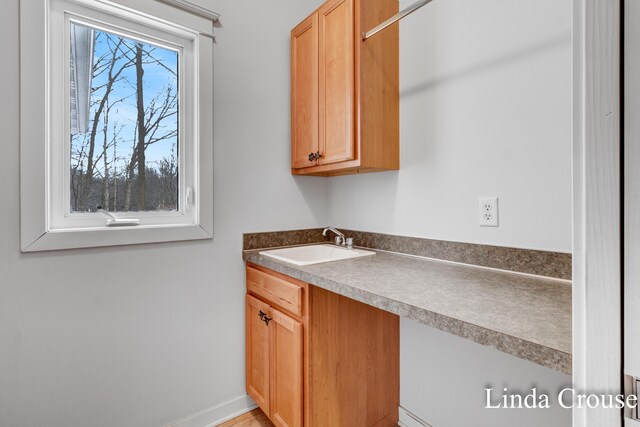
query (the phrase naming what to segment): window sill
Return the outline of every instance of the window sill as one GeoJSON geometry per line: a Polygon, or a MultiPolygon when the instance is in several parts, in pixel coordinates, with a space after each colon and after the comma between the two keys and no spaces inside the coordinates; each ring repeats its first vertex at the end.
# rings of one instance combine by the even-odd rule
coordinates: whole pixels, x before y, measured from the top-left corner
{"type": "Polygon", "coordinates": [[[33,239],[31,243],[23,242],[22,252],[32,252],[81,248],[101,247],[179,241],[209,239],[213,237],[212,230],[199,225],[175,225],[167,226],[158,226],[112,227],[103,227],[92,229],[70,230],[61,230],[49,231],[33,239]]]}

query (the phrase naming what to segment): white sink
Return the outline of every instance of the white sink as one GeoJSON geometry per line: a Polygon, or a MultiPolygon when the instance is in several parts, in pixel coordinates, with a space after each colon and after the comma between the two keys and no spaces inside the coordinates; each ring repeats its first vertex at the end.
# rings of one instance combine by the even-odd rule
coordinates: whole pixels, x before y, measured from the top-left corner
{"type": "Polygon", "coordinates": [[[375,252],[358,249],[349,249],[328,244],[326,245],[315,245],[295,247],[262,251],[258,254],[289,263],[302,266],[307,265],[329,262],[356,258],[375,255],[375,252]]]}

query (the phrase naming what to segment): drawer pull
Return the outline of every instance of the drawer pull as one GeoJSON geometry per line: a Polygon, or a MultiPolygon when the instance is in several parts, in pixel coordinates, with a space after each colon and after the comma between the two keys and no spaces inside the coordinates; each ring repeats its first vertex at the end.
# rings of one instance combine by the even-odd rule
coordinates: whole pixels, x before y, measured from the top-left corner
{"type": "Polygon", "coordinates": [[[268,317],[266,313],[264,313],[261,309],[258,314],[262,321],[268,326],[269,322],[273,319],[269,317],[268,317]]]}

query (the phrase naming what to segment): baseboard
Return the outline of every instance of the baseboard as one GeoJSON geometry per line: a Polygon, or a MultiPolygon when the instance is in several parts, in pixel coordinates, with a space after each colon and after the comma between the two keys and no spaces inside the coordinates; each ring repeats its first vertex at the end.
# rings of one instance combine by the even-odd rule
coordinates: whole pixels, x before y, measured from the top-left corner
{"type": "Polygon", "coordinates": [[[244,395],[184,418],[168,425],[165,427],[213,427],[255,409],[257,406],[253,400],[246,394],[244,395]]]}
{"type": "Polygon", "coordinates": [[[399,420],[398,425],[401,427],[432,427],[431,425],[416,415],[401,406],[399,408],[399,420]]]}

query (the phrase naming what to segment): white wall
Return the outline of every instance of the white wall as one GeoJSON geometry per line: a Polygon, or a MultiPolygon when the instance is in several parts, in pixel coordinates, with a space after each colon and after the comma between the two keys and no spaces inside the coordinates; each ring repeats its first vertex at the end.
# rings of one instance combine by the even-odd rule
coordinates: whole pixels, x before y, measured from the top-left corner
{"type": "Polygon", "coordinates": [[[215,53],[215,238],[208,241],[69,251],[22,255],[19,251],[19,223],[18,44],[18,0],[4,0],[0,17],[0,58],[0,121],[2,153],[0,160],[0,350],[0,423],[1,427],[161,426],[244,394],[244,276],[241,255],[241,232],[313,227],[326,224],[327,180],[320,178],[293,178],[289,171],[289,30],[316,6],[316,1],[284,0],[209,0],[206,4],[222,14],[215,53]]]}
{"type": "MultiPolygon", "coordinates": [[[[401,171],[334,178],[329,181],[330,223],[348,228],[438,239],[571,252],[571,0],[437,0],[402,21],[400,27],[401,171]],[[499,196],[500,228],[478,227],[478,198],[482,196],[499,196]]],[[[411,1],[402,0],[401,7],[411,1]]]]}
{"type": "Polygon", "coordinates": [[[571,385],[570,377],[558,374],[549,369],[458,337],[429,327],[408,319],[401,319],[401,405],[435,427],[542,427],[569,427],[571,423],[571,410],[562,408],[557,401],[558,392],[571,385]],[[532,387],[536,387],[538,395],[545,394],[549,396],[550,409],[485,409],[486,397],[484,389],[493,388],[491,403],[495,407],[501,400],[504,388],[522,395],[530,394],[532,387]]]}
{"type": "MultiPolygon", "coordinates": [[[[401,171],[334,178],[329,180],[329,221],[337,227],[446,240],[571,252],[571,28],[572,0],[437,0],[402,21],[400,28],[401,171]],[[500,228],[478,227],[478,197],[499,196],[500,228]]],[[[569,377],[499,352],[405,320],[401,327],[401,404],[435,426],[570,426],[570,411],[485,411],[479,403],[485,386],[491,382],[500,387],[503,383],[523,390],[536,384],[555,393],[558,385],[570,383],[569,377]]],[[[412,0],[401,0],[402,8],[412,0]]]]}

